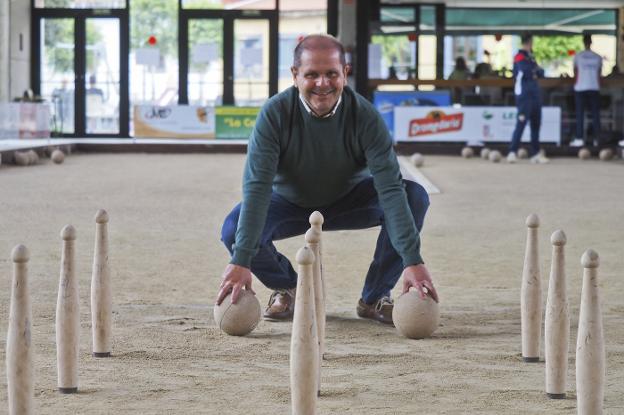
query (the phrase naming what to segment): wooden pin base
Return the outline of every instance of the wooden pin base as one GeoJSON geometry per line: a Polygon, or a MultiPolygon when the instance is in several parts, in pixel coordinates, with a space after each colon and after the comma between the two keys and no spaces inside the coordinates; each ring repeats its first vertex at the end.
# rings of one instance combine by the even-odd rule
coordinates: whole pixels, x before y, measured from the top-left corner
{"type": "Polygon", "coordinates": [[[111,352],[93,352],[92,355],[93,357],[100,358],[104,358],[111,357],[111,352]]]}
{"type": "Polygon", "coordinates": [[[550,393],[546,393],[548,397],[548,398],[553,399],[564,399],[566,398],[566,394],[564,393],[558,394],[550,393]]]}
{"type": "Polygon", "coordinates": [[[76,387],[65,388],[59,387],[58,389],[61,394],[71,394],[76,393],[78,392],[78,388],[76,387]]]}
{"type": "Polygon", "coordinates": [[[523,356],[522,358],[524,362],[530,363],[534,363],[539,362],[539,357],[525,357],[523,356]]]}

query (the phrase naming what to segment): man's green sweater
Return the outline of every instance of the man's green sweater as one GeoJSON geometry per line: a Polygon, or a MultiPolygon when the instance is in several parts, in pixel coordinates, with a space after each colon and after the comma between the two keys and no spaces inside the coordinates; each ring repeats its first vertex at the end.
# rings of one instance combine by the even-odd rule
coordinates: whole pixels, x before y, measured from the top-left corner
{"type": "Polygon", "coordinates": [[[308,208],[321,208],[332,204],[351,191],[358,183],[372,174],[375,187],[384,213],[385,223],[392,244],[402,258],[404,266],[423,263],[419,252],[420,244],[419,235],[409,208],[397,160],[387,128],[376,109],[364,98],[347,87],[343,90],[342,99],[334,115],[326,118],[319,118],[307,112],[294,86],[266,101],[257,119],[249,140],[247,158],[243,179],[243,198],[231,263],[249,268],[252,260],[258,250],[259,240],[264,227],[272,190],[297,206],[308,208]]]}

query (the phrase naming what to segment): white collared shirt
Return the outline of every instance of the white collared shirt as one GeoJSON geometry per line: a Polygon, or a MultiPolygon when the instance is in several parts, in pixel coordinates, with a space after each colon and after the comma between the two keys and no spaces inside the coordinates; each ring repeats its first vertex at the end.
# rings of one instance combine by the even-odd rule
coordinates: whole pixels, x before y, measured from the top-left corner
{"type": "Polygon", "coordinates": [[[329,113],[322,116],[319,116],[315,114],[309,105],[306,101],[302,94],[299,94],[299,98],[301,101],[304,107],[308,113],[318,118],[327,118],[333,116],[336,112],[341,102],[342,98],[341,94],[338,100],[333,108],[329,113]]]}

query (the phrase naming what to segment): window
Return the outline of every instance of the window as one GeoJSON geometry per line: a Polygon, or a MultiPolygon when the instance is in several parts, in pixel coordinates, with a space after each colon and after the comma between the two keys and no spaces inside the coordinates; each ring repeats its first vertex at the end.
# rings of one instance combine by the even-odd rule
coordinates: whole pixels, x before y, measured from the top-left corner
{"type": "Polygon", "coordinates": [[[182,8],[189,9],[209,9],[246,10],[276,9],[275,0],[199,0],[182,0],[182,8]]]}
{"type": "Polygon", "coordinates": [[[292,77],[290,71],[294,49],[300,38],[310,34],[323,33],[327,31],[327,0],[280,0],[279,30],[278,91],[282,91],[292,85],[292,77]]]}
{"type": "Polygon", "coordinates": [[[109,9],[122,8],[126,8],[126,0],[35,0],[34,4],[35,8],[65,8],[78,9],[105,8],[109,9]]]}

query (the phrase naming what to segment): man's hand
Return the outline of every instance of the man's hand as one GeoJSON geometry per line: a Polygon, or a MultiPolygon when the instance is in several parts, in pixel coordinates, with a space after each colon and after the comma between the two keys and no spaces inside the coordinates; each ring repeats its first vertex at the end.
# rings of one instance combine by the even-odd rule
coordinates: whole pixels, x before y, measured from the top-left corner
{"type": "Polygon", "coordinates": [[[232,292],[231,300],[232,304],[237,302],[240,294],[241,289],[246,288],[244,289],[251,291],[255,296],[255,293],[251,287],[252,281],[252,275],[250,269],[238,265],[228,264],[222,276],[222,281],[217,299],[216,304],[220,305],[228,293],[232,292]]]}
{"type": "Polygon", "coordinates": [[[415,287],[419,292],[422,299],[425,299],[428,293],[434,301],[438,302],[438,296],[428,271],[424,264],[420,264],[418,265],[412,265],[405,268],[403,272],[403,294],[409,291],[410,287],[415,287]],[[427,292],[423,291],[426,287],[427,292]]]}

